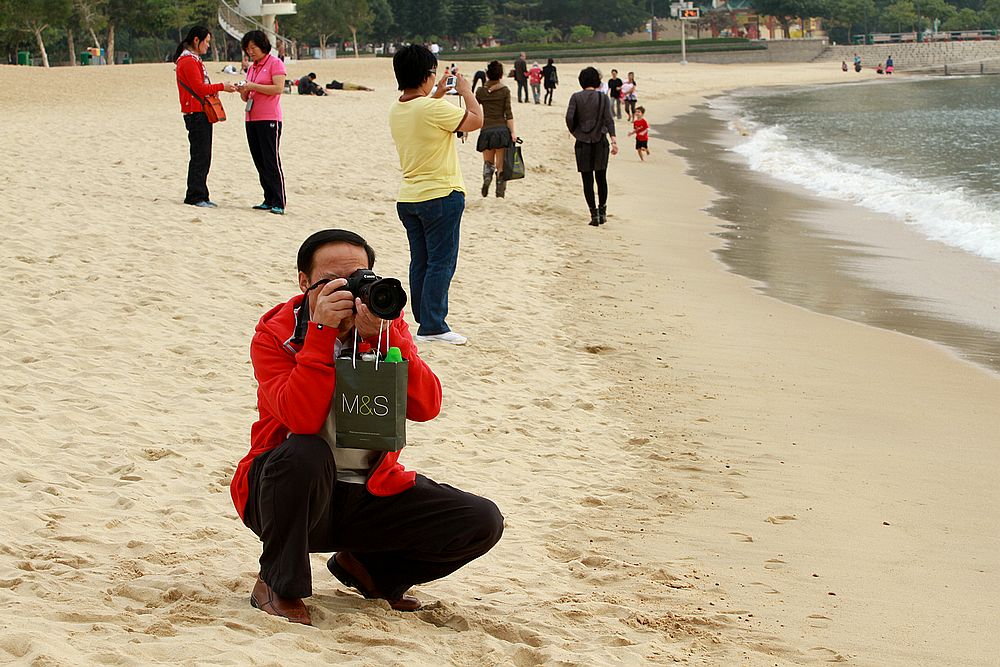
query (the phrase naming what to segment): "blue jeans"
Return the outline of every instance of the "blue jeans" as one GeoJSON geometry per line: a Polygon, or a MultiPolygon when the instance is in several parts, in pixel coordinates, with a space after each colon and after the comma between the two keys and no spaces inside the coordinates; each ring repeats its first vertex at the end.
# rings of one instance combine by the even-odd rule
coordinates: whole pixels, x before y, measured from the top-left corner
{"type": "Polygon", "coordinates": [[[457,265],[460,235],[460,225],[465,203],[465,193],[454,191],[447,196],[422,202],[397,202],[397,213],[407,233],[411,258],[409,272],[410,299],[412,312],[419,325],[417,335],[433,335],[451,331],[445,321],[448,310],[448,290],[457,265]]]}

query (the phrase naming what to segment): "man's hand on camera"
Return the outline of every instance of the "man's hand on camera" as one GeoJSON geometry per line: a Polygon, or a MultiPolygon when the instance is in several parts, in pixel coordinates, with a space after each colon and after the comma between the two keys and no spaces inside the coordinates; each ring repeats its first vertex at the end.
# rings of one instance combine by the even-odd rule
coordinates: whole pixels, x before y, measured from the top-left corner
{"type": "Polygon", "coordinates": [[[354,297],[350,291],[340,289],[347,285],[347,280],[343,278],[338,278],[324,285],[318,292],[314,298],[314,306],[311,319],[319,324],[345,331],[349,329],[353,324],[354,297]]]}
{"type": "Polygon", "coordinates": [[[372,314],[368,307],[358,297],[355,301],[356,314],[354,320],[354,324],[360,339],[366,339],[377,336],[380,332],[380,326],[384,329],[392,322],[385,322],[376,316],[372,314]]]}

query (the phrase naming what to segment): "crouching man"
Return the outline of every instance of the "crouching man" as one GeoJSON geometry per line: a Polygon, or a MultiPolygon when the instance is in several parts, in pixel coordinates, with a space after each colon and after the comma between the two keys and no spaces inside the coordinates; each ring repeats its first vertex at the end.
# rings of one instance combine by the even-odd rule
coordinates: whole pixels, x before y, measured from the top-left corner
{"type": "Polygon", "coordinates": [[[423,422],[438,416],[442,395],[440,381],[419,356],[403,317],[385,323],[343,287],[353,272],[374,267],[375,253],[363,238],[352,232],[334,229],[316,232],[301,245],[297,259],[299,294],[262,315],[251,343],[251,359],[258,386],[258,419],[251,429],[251,450],[238,464],[230,489],[240,518],[263,542],[259,574],[249,599],[252,606],[297,623],[310,624],[310,614],[302,599],[313,594],[309,553],[334,552],[327,567],[340,582],[369,598],[383,598],[397,611],[416,611],[422,602],[406,593],[411,586],[442,578],[489,551],[500,540],[504,518],[492,502],[404,469],[397,461],[399,453],[333,448],[318,434],[325,426],[336,386],[335,357],[354,346],[378,349],[380,325],[389,327],[391,342],[408,362],[406,418],[423,422]]]}

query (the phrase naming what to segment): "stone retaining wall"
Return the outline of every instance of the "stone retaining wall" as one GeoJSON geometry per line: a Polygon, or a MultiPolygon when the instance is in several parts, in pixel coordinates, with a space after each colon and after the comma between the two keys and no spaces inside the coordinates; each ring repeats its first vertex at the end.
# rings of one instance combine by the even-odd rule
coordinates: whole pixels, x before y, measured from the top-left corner
{"type": "Polygon", "coordinates": [[[893,58],[895,70],[900,71],[931,68],[945,64],[972,63],[1000,58],[1000,41],[996,40],[985,41],[955,42],[904,43],[895,44],[830,46],[817,56],[815,61],[845,61],[852,66],[854,53],[861,56],[864,68],[874,68],[879,62],[884,63],[890,54],[893,58]]]}

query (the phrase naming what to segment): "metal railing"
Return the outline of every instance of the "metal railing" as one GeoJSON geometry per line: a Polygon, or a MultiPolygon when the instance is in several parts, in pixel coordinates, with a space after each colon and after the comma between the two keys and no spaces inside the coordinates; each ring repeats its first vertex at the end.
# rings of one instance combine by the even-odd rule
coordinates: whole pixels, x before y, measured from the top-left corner
{"type": "MultiPolygon", "coordinates": [[[[244,14],[224,0],[219,0],[218,17],[220,26],[231,36],[238,40],[242,39],[243,35],[252,30],[261,30],[267,32],[266,27],[260,22],[244,14]]],[[[281,35],[274,34],[274,43],[272,53],[277,54],[279,44],[283,44],[285,53],[293,54],[293,41],[281,35]]]]}

